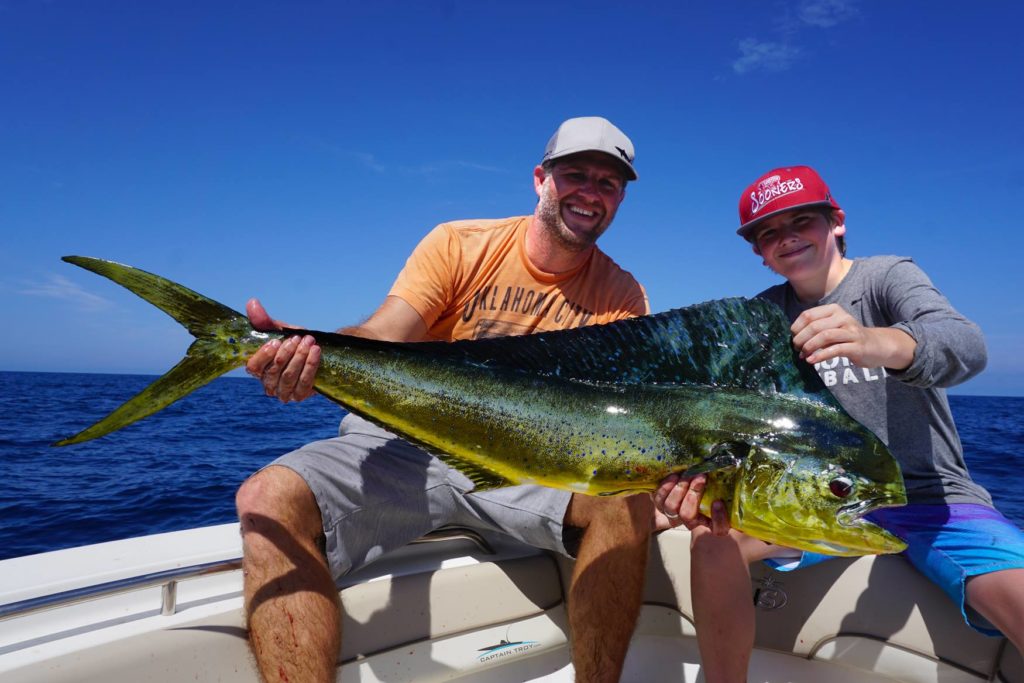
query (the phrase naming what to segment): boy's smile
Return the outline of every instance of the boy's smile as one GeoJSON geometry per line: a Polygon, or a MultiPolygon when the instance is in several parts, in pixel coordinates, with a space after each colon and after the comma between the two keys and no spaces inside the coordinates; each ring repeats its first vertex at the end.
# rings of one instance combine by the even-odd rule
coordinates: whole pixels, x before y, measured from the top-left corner
{"type": "Polygon", "coordinates": [[[777,256],[780,258],[789,258],[800,255],[806,251],[811,248],[811,245],[801,245],[796,247],[790,251],[784,250],[777,256]]]}
{"type": "Polygon", "coordinates": [[[834,265],[841,264],[843,259],[835,238],[845,233],[844,216],[841,211],[834,211],[835,223],[827,214],[816,208],[803,208],[781,213],[766,219],[757,229],[752,244],[754,252],[761,255],[768,267],[791,282],[799,291],[820,298],[830,287],[826,284],[835,278],[830,276],[834,265]]]}

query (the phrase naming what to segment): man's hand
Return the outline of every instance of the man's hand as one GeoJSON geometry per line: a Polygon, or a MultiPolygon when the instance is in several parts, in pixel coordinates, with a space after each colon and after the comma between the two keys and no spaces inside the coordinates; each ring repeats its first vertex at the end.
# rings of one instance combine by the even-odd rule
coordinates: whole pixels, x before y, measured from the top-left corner
{"type": "Polygon", "coordinates": [[[828,304],[806,310],[792,323],[793,343],[801,358],[812,364],[842,356],[861,368],[885,367],[896,370],[906,369],[912,363],[916,346],[915,340],[902,330],[886,327],[864,327],[838,304],[828,304]]]}
{"type": "MultiPolygon", "coordinates": [[[[246,369],[249,374],[260,379],[267,396],[276,397],[284,403],[304,400],[314,393],[313,385],[320,358],[320,348],[316,345],[313,336],[295,336],[283,340],[270,340],[248,359],[246,369]]],[[[263,331],[277,331],[296,328],[271,318],[258,300],[254,298],[247,303],[246,310],[251,323],[255,329],[263,331]]]]}
{"type": "Polygon", "coordinates": [[[712,514],[710,518],[700,512],[700,504],[706,484],[706,475],[701,474],[688,478],[673,474],[664,479],[654,493],[655,513],[655,529],[660,531],[682,525],[691,530],[700,526],[708,526],[714,534],[723,536],[728,534],[731,527],[723,502],[717,500],[712,503],[711,510],[712,514]]]}

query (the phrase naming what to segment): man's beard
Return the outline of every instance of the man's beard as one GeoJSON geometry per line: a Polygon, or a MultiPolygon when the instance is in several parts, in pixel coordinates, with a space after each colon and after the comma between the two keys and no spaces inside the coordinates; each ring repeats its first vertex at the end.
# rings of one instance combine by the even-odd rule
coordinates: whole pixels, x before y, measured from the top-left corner
{"type": "Polygon", "coordinates": [[[541,226],[546,233],[562,246],[571,251],[582,252],[595,244],[600,236],[607,229],[611,217],[606,217],[605,221],[589,232],[581,234],[573,231],[564,222],[561,215],[561,203],[555,195],[553,181],[550,176],[543,183],[537,214],[541,226]]]}

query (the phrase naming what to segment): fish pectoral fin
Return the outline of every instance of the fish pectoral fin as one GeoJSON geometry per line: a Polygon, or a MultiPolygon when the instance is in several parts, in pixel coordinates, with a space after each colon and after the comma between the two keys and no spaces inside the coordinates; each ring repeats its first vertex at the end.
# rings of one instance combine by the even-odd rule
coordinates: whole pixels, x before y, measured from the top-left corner
{"type": "Polygon", "coordinates": [[[708,457],[680,473],[680,476],[693,476],[699,474],[737,468],[749,454],[751,449],[751,445],[741,442],[725,442],[714,445],[708,457]]]}
{"type": "Polygon", "coordinates": [[[459,471],[472,481],[476,492],[517,485],[516,483],[492,470],[460,457],[444,454],[436,454],[437,457],[451,467],[459,471]]]}

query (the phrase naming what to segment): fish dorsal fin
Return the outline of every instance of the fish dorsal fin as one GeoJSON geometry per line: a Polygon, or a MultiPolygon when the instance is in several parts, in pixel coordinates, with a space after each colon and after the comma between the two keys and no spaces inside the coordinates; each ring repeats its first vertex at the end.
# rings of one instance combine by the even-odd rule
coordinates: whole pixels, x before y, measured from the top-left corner
{"type": "Polygon", "coordinates": [[[833,405],[837,405],[810,365],[798,360],[790,342],[789,324],[779,307],[763,299],[730,298],[711,301],[662,313],[605,324],[524,336],[451,342],[423,342],[403,345],[435,354],[451,355],[474,364],[506,367],[529,373],[595,383],[697,385],[750,389],[766,393],[786,393],[833,405]]]}

